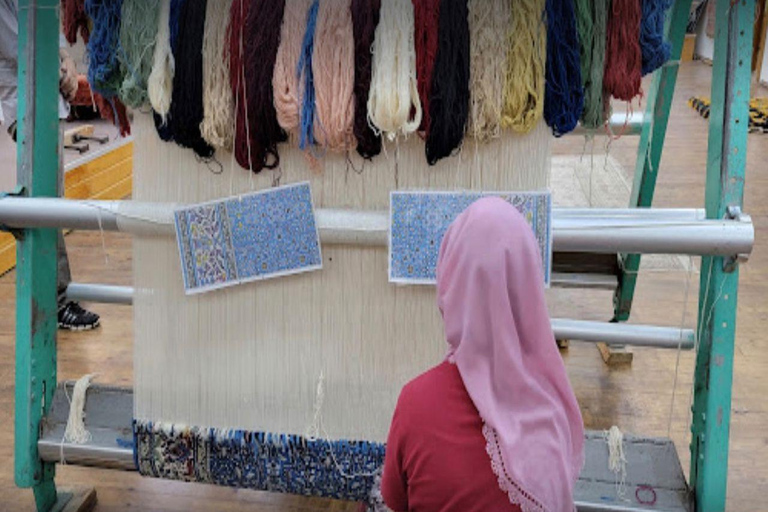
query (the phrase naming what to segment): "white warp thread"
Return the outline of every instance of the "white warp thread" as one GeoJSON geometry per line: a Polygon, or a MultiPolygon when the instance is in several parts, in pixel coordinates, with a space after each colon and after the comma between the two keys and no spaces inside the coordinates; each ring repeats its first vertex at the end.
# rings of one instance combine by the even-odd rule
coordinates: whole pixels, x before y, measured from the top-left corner
{"type": "Polygon", "coordinates": [[[86,393],[91,381],[96,376],[93,374],[89,374],[82,377],[76,382],[70,402],[70,406],[68,419],[64,435],[64,442],[83,445],[91,440],[91,434],[85,427],[85,407],[86,393]]]}
{"type": "Polygon", "coordinates": [[[619,498],[625,498],[626,490],[626,470],[627,460],[625,455],[623,443],[624,441],[623,434],[617,426],[612,426],[609,430],[604,432],[605,439],[608,445],[609,455],[608,463],[609,469],[613,472],[616,477],[616,491],[619,498]]]}
{"type": "Polygon", "coordinates": [[[390,0],[381,3],[380,22],[376,30],[373,46],[372,78],[368,102],[369,120],[375,129],[385,134],[392,141],[399,135],[405,136],[416,131],[421,123],[422,115],[422,106],[418,95],[414,38],[414,9],[411,0],[390,0]]]}
{"type": "Polygon", "coordinates": [[[170,44],[170,30],[169,26],[170,10],[170,0],[161,0],[158,21],[158,29],[154,51],[153,66],[148,79],[148,96],[152,107],[164,120],[170,109],[175,69],[175,63],[170,44]]]}

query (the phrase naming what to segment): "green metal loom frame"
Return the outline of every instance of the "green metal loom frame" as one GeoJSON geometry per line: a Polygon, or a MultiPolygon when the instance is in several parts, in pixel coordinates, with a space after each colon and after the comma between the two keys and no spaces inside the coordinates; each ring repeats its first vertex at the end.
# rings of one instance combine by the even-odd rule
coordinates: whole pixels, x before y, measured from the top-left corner
{"type": "MultiPolygon", "coordinates": [[[[17,298],[15,401],[15,480],[18,487],[33,489],[38,511],[60,510],[68,498],[58,493],[54,482],[55,464],[41,462],[37,446],[43,417],[48,413],[57,383],[56,231],[52,229],[25,229],[17,244],[17,298]]],[[[691,451],[690,486],[695,494],[695,511],[712,512],[725,510],[732,379],[739,270],[734,262],[722,257],[706,257],[702,259],[699,305],[699,337],[695,372],[691,451]]],[[[754,0],[717,0],[717,14],[706,188],[706,209],[708,218],[724,218],[742,206],[745,172],[754,7],[754,0]]],[[[58,60],[59,0],[19,0],[19,109],[18,180],[26,197],[55,197],[57,192],[58,146],[58,60]]],[[[670,12],[667,28],[673,48],[672,61],[656,74],[647,98],[648,111],[641,137],[631,207],[651,207],[683,43],[691,0],[676,0],[670,12]]],[[[622,256],[624,270],[615,299],[615,321],[628,319],[640,261],[638,255],[622,256]]]]}

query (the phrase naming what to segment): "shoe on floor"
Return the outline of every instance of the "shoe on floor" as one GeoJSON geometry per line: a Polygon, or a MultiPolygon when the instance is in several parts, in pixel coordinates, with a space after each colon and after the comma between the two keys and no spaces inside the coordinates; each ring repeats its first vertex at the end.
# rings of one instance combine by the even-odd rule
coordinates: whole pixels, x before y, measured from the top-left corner
{"type": "Polygon", "coordinates": [[[67,330],[80,331],[90,330],[99,326],[100,319],[98,315],[82,308],[78,303],[70,301],[60,306],[58,310],[58,328],[67,330]]]}

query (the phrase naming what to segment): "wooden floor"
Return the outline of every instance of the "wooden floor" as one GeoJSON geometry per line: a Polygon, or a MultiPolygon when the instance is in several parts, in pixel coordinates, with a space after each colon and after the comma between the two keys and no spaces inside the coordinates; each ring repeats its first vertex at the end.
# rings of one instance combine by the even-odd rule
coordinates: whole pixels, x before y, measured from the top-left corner
{"type": "MultiPolygon", "coordinates": [[[[757,227],[757,244],[752,260],[742,270],[736,354],[729,478],[728,511],[768,510],[764,495],[768,485],[768,383],[768,338],[766,334],[768,310],[768,187],[768,135],[750,135],[745,208],[757,227]]],[[[588,428],[605,429],[615,424],[627,432],[664,436],[670,431],[688,471],[689,404],[693,354],[682,354],[675,403],[671,408],[677,353],[637,348],[632,368],[610,369],[604,366],[594,345],[574,343],[564,355],[588,428]]],[[[60,486],[95,485],[99,496],[98,511],[268,511],[355,510],[348,505],[247,491],[142,479],[137,474],[59,466],[57,482],[60,486]]],[[[703,203],[707,123],[685,105],[690,95],[708,95],[711,67],[686,62],[682,67],[660,174],[656,206],[700,207],[703,203]]],[[[98,373],[98,382],[129,386],[132,382],[132,311],[128,307],[99,305],[92,307],[102,315],[102,327],[93,333],[63,334],[59,337],[59,379],[75,379],[87,373],[98,373]]],[[[0,511],[33,510],[32,492],[13,487],[14,329],[14,273],[0,278],[0,496],[0,511]]],[[[640,280],[632,322],[695,326],[698,273],[692,273],[687,304],[685,294],[688,272],[644,272],[640,280]]],[[[131,284],[131,241],[124,235],[80,232],[67,237],[74,276],[77,281],[122,284],[131,284]]],[[[553,315],[606,320],[610,315],[611,294],[556,290],[549,294],[553,315]]],[[[634,168],[637,137],[626,137],[611,144],[610,152],[631,173],[634,168]]],[[[574,136],[557,142],[555,153],[580,154],[584,149],[584,140],[574,136]]],[[[599,140],[597,151],[602,151],[604,144],[599,140]]],[[[768,97],[765,88],[757,93],[768,97]]]]}

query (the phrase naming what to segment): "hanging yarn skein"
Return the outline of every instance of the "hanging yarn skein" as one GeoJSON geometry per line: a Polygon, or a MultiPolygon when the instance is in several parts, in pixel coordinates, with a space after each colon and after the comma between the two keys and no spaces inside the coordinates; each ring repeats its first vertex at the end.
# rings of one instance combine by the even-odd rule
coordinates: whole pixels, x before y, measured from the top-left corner
{"type": "Polygon", "coordinates": [[[227,35],[227,41],[229,48],[230,73],[229,81],[234,103],[235,123],[235,131],[233,145],[235,159],[241,167],[252,170],[248,124],[247,119],[245,83],[245,68],[243,59],[244,51],[244,36],[243,32],[246,18],[250,4],[250,0],[234,0],[231,6],[229,27],[227,35]]]}
{"type": "Polygon", "coordinates": [[[646,75],[661,67],[670,58],[671,50],[670,44],[665,39],[665,27],[666,13],[672,4],[672,0],[642,0],[642,16],[640,36],[640,42],[642,57],[642,75],[646,75]]]}
{"type": "Polygon", "coordinates": [[[74,45],[77,40],[78,31],[84,42],[88,43],[90,34],[89,19],[85,9],[85,0],[62,0],[61,5],[61,14],[63,29],[63,33],[67,41],[70,45],[74,45]]]}
{"type": "Polygon", "coordinates": [[[356,146],[353,132],[354,116],[354,37],[351,13],[351,0],[322,1],[319,6],[315,36],[314,53],[312,63],[315,92],[316,115],[315,120],[315,139],[322,146],[333,152],[344,152],[356,146]]]}
{"type": "Polygon", "coordinates": [[[273,169],[279,166],[278,144],[288,139],[278,122],[274,102],[272,79],[280,38],[281,27],[286,0],[251,0],[245,21],[243,33],[244,39],[245,93],[251,161],[251,170],[258,173],[264,168],[273,169]]]}
{"type": "Polygon", "coordinates": [[[616,0],[612,2],[607,31],[607,43],[604,82],[604,89],[611,96],[620,100],[629,102],[641,93],[642,63],[642,54],[640,44],[640,30],[642,13],[641,0],[616,0]]]}
{"type": "MultiPolygon", "coordinates": [[[[153,117],[158,136],[164,141],[173,141],[173,127],[170,109],[173,97],[173,83],[175,75],[175,55],[178,43],[179,23],[181,10],[186,0],[170,0],[167,27],[159,27],[158,36],[167,28],[168,33],[168,46],[166,47],[164,42],[157,42],[155,46],[163,45],[161,58],[167,59],[164,63],[166,69],[160,69],[154,79],[158,81],[154,86],[152,83],[154,75],[150,74],[150,102],[152,102],[151,93],[154,87],[162,88],[155,91],[162,101],[161,110],[153,112],[153,117]]],[[[163,15],[162,7],[160,16],[161,20],[163,15]]]]}
{"type": "Polygon", "coordinates": [[[306,29],[303,37],[301,53],[296,72],[300,80],[302,102],[301,107],[299,133],[299,147],[303,150],[308,150],[315,142],[314,136],[315,116],[315,89],[313,73],[314,73],[312,62],[314,53],[314,45],[319,7],[319,0],[314,0],[307,13],[306,29]]]}
{"type": "Polygon", "coordinates": [[[580,62],[580,43],[577,29],[573,0],[546,0],[546,13],[548,29],[545,96],[544,103],[544,118],[557,138],[575,129],[583,112],[584,100],[580,62]]]}
{"type": "Polygon", "coordinates": [[[190,1],[184,3],[180,12],[178,37],[179,41],[175,55],[176,70],[174,78],[171,111],[173,122],[173,134],[175,142],[181,146],[193,149],[200,158],[211,158],[215,150],[201,137],[200,127],[203,117],[203,89],[202,84],[203,76],[203,56],[202,51],[205,16],[207,0],[190,1]]]}
{"type": "Polygon", "coordinates": [[[503,104],[502,126],[521,133],[527,133],[534,128],[542,115],[544,106],[545,66],[547,47],[546,25],[544,20],[545,0],[514,0],[512,4],[511,23],[508,28],[507,37],[509,48],[507,57],[503,104]]]}
{"type": "Polygon", "coordinates": [[[93,22],[93,28],[87,46],[89,64],[88,73],[88,80],[93,90],[107,98],[117,95],[123,80],[119,59],[122,0],[86,0],[85,7],[87,14],[93,22]]]}
{"type": "Polygon", "coordinates": [[[414,12],[411,0],[389,0],[382,3],[380,13],[380,21],[376,30],[373,48],[372,81],[368,103],[369,121],[381,132],[385,133],[391,142],[399,135],[407,135],[416,131],[421,123],[422,109],[417,86],[414,41],[414,12]]]}
{"type": "Polygon", "coordinates": [[[432,166],[441,159],[449,156],[461,146],[469,116],[470,96],[470,47],[467,0],[443,0],[440,6],[438,48],[433,71],[429,110],[432,124],[428,127],[425,152],[428,163],[432,166]]]}
{"type": "Polygon", "coordinates": [[[274,101],[278,122],[284,131],[295,136],[298,135],[298,131],[300,119],[300,108],[301,100],[299,82],[297,71],[304,36],[306,29],[307,13],[313,0],[292,0],[286,3],[281,29],[280,44],[278,48],[273,76],[273,87],[274,101]]]}
{"type": "Polygon", "coordinates": [[[120,57],[124,78],[118,95],[126,105],[133,108],[139,108],[148,102],[148,79],[152,68],[154,48],[158,30],[159,0],[123,0],[121,15],[122,17],[120,35],[121,52],[120,57]]]}
{"type": "Polygon", "coordinates": [[[355,47],[355,77],[354,88],[355,106],[354,135],[357,141],[357,151],[360,156],[366,159],[371,159],[381,153],[381,137],[369,126],[367,101],[370,93],[372,70],[372,48],[376,29],[379,23],[381,0],[352,0],[351,8],[355,47]]]}
{"type": "Polygon", "coordinates": [[[469,0],[470,62],[471,93],[470,108],[470,126],[469,131],[479,142],[486,142],[501,135],[502,108],[508,45],[506,44],[507,28],[510,24],[511,4],[508,0],[469,0]]]}
{"type": "Polygon", "coordinates": [[[154,111],[164,119],[170,109],[172,94],[174,70],[174,60],[171,48],[169,22],[170,24],[170,8],[171,0],[160,0],[160,7],[158,17],[158,28],[156,36],[152,68],[148,80],[148,98],[154,111]]]}
{"type": "Polygon", "coordinates": [[[203,56],[203,118],[200,128],[202,138],[212,146],[229,150],[233,147],[234,129],[232,124],[233,108],[232,92],[228,83],[229,73],[229,58],[226,37],[232,0],[214,0],[207,3],[206,10],[202,52],[203,56]]]}
{"type": "Polygon", "coordinates": [[[580,40],[582,80],[584,89],[584,105],[581,122],[586,129],[593,130],[604,124],[606,116],[603,82],[606,48],[607,28],[610,0],[576,0],[576,14],[580,40]]]}
{"type": "Polygon", "coordinates": [[[433,71],[438,50],[441,0],[412,0],[414,11],[414,40],[416,59],[416,74],[420,101],[423,108],[422,120],[419,129],[428,135],[430,126],[430,113],[429,109],[430,95],[433,83],[433,71]]]}

